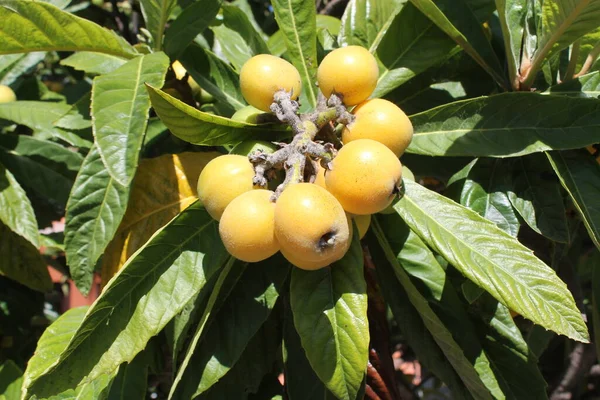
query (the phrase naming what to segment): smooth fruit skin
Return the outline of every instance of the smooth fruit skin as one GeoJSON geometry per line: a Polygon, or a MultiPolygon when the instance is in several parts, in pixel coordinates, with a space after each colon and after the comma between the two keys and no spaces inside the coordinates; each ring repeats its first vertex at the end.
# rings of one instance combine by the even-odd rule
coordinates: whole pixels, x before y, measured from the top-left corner
{"type": "Polygon", "coordinates": [[[243,193],[234,199],[224,210],[219,223],[219,230],[220,236],[228,252],[237,259],[247,262],[257,262],[267,259],[279,251],[280,247],[274,233],[274,223],[275,203],[271,202],[272,191],[261,189],[243,193]]]}
{"type": "Polygon", "coordinates": [[[6,103],[13,102],[17,100],[16,96],[13,90],[8,86],[4,85],[0,85],[0,103],[6,103]]]}
{"type": "Polygon", "coordinates": [[[277,146],[270,142],[258,140],[246,140],[235,145],[230,152],[232,154],[236,154],[246,156],[248,156],[259,150],[267,154],[271,154],[277,150],[279,150],[277,146]]]}
{"type": "Polygon", "coordinates": [[[249,104],[265,112],[270,112],[270,106],[273,102],[273,97],[276,92],[283,89],[288,92],[292,91],[292,99],[298,99],[302,88],[300,75],[297,69],[293,65],[281,58],[275,56],[264,54],[259,54],[249,59],[242,67],[240,73],[240,85],[243,96],[249,104]]]}
{"type": "Polygon", "coordinates": [[[237,110],[232,116],[231,119],[235,121],[244,122],[254,124],[258,123],[257,119],[258,115],[262,114],[264,112],[250,105],[237,110]]]}
{"type": "MultiPolygon", "coordinates": [[[[188,72],[179,61],[175,61],[172,65],[173,70],[178,80],[182,80],[186,74],[188,72]]],[[[191,76],[188,76],[187,82],[191,89],[193,95],[195,96],[200,93],[201,89],[197,82],[191,76]]]]}
{"type": "Polygon", "coordinates": [[[368,215],[353,215],[352,218],[354,221],[356,223],[360,239],[363,239],[367,232],[370,226],[371,220],[371,214],[366,214],[368,215]]]}
{"type": "Polygon", "coordinates": [[[348,106],[356,105],[366,100],[373,92],[377,84],[379,73],[377,62],[374,56],[366,49],[360,46],[348,46],[331,51],[322,61],[318,68],[317,77],[319,87],[322,93],[328,98],[334,93],[342,96],[343,103],[348,106]]]}
{"type": "Polygon", "coordinates": [[[301,268],[308,269],[317,269],[330,264],[342,258],[350,246],[351,234],[349,221],[341,205],[328,191],[317,185],[309,183],[298,183],[287,187],[277,200],[275,210],[275,234],[280,244],[282,253],[291,262],[301,268]]]}
{"type": "Polygon", "coordinates": [[[379,142],[385,145],[399,158],[411,142],[413,135],[413,127],[411,122],[404,112],[392,102],[382,99],[372,99],[359,104],[352,112],[356,117],[354,121],[343,129],[342,136],[342,142],[346,144],[354,140],[361,139],[371,139],[379,142]]]}
{"type": "Polygon", "coordinates": [[[215,220],[219,220],[225,209],[236,197],[255,188],[252,182],[254,174],[254,169],[247,157],[240,155],[234,155],[230,154],[217,157],[209,162],[204,168],[199,176],[198,185],[198,196],[207,211],[215,220]]]}
{"type": "Polygon", "coordinates": [[[393,152],[384,145],[371,139],[358,139],[347,144],[342,147],[332,162],[332,170],[325,172],[326,189],[335,196],[346,211],[358,215],[374,214],[388,207],[396,197],[397,187],[402,176],[402,167],[400,162],[393,152]]]}

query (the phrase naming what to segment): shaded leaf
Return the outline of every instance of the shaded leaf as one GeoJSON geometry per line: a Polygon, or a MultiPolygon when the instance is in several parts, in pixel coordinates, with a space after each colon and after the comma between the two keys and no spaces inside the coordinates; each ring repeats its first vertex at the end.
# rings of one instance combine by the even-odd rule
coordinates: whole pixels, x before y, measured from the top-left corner
{"type": "Polygon", "coordinates": [[[240,71],[244,64],[252,57],[256,54],[246,41],[242,35],[234,30],[224,25],[220,25],[212,28],[216,40],[225,58],[232,64],[236,71],[240,71]],[[235,46],[230,44],[235,43],[235,46]]]}
{"type": "Polygon", "coordinates": [[[221,8],[223,16],[223,22],[225,26],[239,34],[247,44],[254,54],[269,54],[269,49],[262,37],[254,27],[251,22],[248,15],[238,7],[236,6],[224,4],[221,8]]]}
{"type": "Polygon", "coordinates": [[[344,12],[338,38],[339,46],[358,45],[369,49],[372,51],[376,48],[402,6],[402,1],[396,0],[387,1],[367,0],[350,0],[344,12]]]}
{"type": "Polygon", "coordinates": [[[520,65],[521,45],[522,45],[526,11],[526,0],[496,0],[499,20],[502,28],[505,50],[510,80],[513,87],[518,87],[518,77],[520,65]]]}
{"type": "Polygon", "coordinates": [[[600,353],[600,286],[600,270],[597,268],[593,268],[592,281],[591,287],[592,291],[592,319],[594,336],[594,340],[595,346],[597,353],[597,358],[600,353]]]}
{"type": "Polygon", "coordinates": [[[114,235],[125,213],[129,196],[129,188],[121,185],[111,177],[103,163],[95,144],[84,161],[76,180],[68,202],[65,226],[65,250],[71,276],[77,287],[86,296],[91,288],[96,264],[114,235]]]}
{"type": "Polygon", "coordinates": [[[173,134],[181,139],[196,145],[211,146],[219,146],[238,143],[249,138],[272,141],[276,141],[291,134],[286,132],[286,127],[249,124],[210,114],[200,111],[151,86],[147,86],[152,104],[157,114],[173,134]]]}
{"type": "Polygon", "coordinates": [[[21,388],[23,380],[23,372],[12,360],[8,359],[4,363],[0,365],[0,399],[5,400],[15,400],[21,398],[21,388]]]}
{"type": "Polygon", "coordinates": [[[207,28],[218,12],[223,0],[200,0],[192,3],[182,11],[175,21],[171,23],[165,35],[164,42],[165,52],[173,59],[178,58],[195,37],[207,28]]]}
{"type": "Polygon", "coordinates": [[[111,374],[124,362],[129,362],[146,347],[148,340],[162,330],[166,325],[224,264],[228,256],[218,236],[216,224],[199,203],[195,203],[180,214],[151,238],[109,283],[88,312],[77,332],[65,350],[30,386],[31,391],[41,396],[48,396],[105,374],[111,374]]]}
{"type": "Polygon", "coordinates": [[[110,390],[107,397],[108,400],[141,399],[145,399],[148,389],[148,372],[150,357],[154,348],[152,347],[146,349],[135,357],[132,362],[123,364],[119,367],[118,372],[110,386],[110,390]]]}
{"type": "Polygon", "coordinates": [[[586,98],[590,97],[596,99],[600,99],[600,71],[597,71],[581,76],[575,79],[569,80],[557,85],[551,87],[544,93],[549,93],[553,95],[563,95],[586,98]]]}
{"type": "Polygon", "coordinates": [[[9,68],[3,69],[0,65],[0,84],[6,85],[10,85],[18,81],[23,75],[32,71],[45,57],[47,53],[45,52],[30,52],[32,53],[2,56],[5,57],[12,57],[16,56],[17,60],[9,68]]]}
{"type": "Polygon", "coordinates": [[[569,241],[566,213],[558,180],[554,176],[546,158],[541,153],[515,159],[515,166],[511,179],[511,183],[508,196],[512,204],[529,226],[535,231],[552,240],[565,243],[569,241]]]}
{"type": "Polygon", "coordinates": [[[287,53],[292,63],[298,70],[302,79],[303,97],[305,97],[309,106],[314,107],[317,99],[316,76],[318,64],[317,59],[316,16],[316,8],[315,3],[311,1],[295,0],[273,0],[272,5],[278,25],[285,36],[285,41],[287,49],[287,53]]]}
{"type": "Polygon", "coordinates": [[[37,248],[40,240],[38,230],[37,220],[32,206],[25,191],[19,184],[11,173],[0,163],[0,222],[37,248]]]}
{"type": "Polygon", "coordinates": [[[0,160],[14,175],[21,184],[44,198],[51,199],[63,209],[66,205],[68,196],[83,159],[81,155],[55,143],[41,140],[25,135],[0,135],[0,160]]]}
{"type": "Polygon", "coordinates": [[[88,51],[104,53],[128,59],[137,56],[136,50],[123,39],[116,34],[90,21],[61,10],[51,4],[28,0],[0,0],[0,18],[3,22],[0,28],[0,54],[21,53],[28,53],[34,51],[88,51]]]}
{"type": "Polygon", "coordinates": [[[163,37],[166,25],[171,14],[177,5],[177,0],[140,0],[140,4],[146,27],[152,36],[154,44],[154,49],[160,51],[162,48],[163,37]]]}
{"type": "Polygon", "coordinates": [[[394,207],[412,230],[419,235],[424,242],[443,257],[469,279],[487,291],[501,303],[536,323],[556,332],[583,342],[588,342],[588,332],[570,292],[553,270],[533,255],[531,251],[493,224],[472,211],[457,204],[450,200],[411,181],[405,181],[407,194],[394,207]]]}
{"type": "Polygon", "coordinates": [[[107,54],[91,52],[81,51],[61,60],[59,64],[71,67],[77,70],[83,71],[89,74],[107,74],[112,72],[126,63],[127,61],[123,58],[107,54]]]}
{"type": "Polygon", "coordinates": [[[408,151],[414,153],[433,156],[513,157],[547,150],[580,148],[600,141],[600,132],[597,128],[600,123],[600,103],[594,100],[555,96],[548,96],[532,93],[518,93],[514,92],[452,103],[412,116],[411,120],[415,128],[415,135],[408,151]]]}
{"type": "Polygon", "coordinates": [[[95,78],[92,93],[91,109],[94,134],[100,155],[111,176],[122,185],[128,185],[134,177],[147,124],[150,102],[147,91],[143,88],[145,84],[162,87],[169,60],[164,53],[154,53],[134,59],[111,73],[95,78]]]}
{"type": "Polygon", "coordinates": [[[598,199],[600,195],[600,166],[586,150],[567,151],[546,153],[554,170],[558,176],[562,185],[568,193],[576,208],[580,214],[590,237],[596,246],[600,249],[600,208],[598,205],[598,199]]]}
{"type": "Polygon", "coordinates": [[[354,400],[359,390],[365,374],[368,356],[369,332],[367,314],[367,301],[366,284],[363,274],[363,256],[358,235],[355,234],[351,247],[343,258],[331,266],[314,271],[306,271],[294,267],[291,277],[290,299],[295,325],[308,359],[313,369],[327,388],[339,399],[354,400]]]}

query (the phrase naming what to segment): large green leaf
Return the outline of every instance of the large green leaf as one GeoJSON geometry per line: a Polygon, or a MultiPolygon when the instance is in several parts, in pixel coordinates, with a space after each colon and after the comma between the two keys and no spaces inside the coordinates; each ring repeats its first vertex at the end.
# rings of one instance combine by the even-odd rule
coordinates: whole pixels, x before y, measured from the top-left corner
{"type": "Polygon", "coordinates": [[[52,289],[52,282],[49,275],[46,263],[40,254],[39,250],[28,241],[21,236],[15,233],[8,227],[0,222],[0,255],[0,275],[3,275],[35,290],[45,292],[52,289]]]}
{"type": "Polygon", "coordinates": [[[220,26],[213,27],[212,30],[225,59],[229,61],[235,69],[236,71],[240,71],[245,63],[256,54],[241,34],[230,28],[224,25],[218,25],[220,26]],[[230,43],[235,43],[235,46],[231,46],[230,43]]]}
{"type": "Polygon", "coordinates": [[[219,146],[238,143],[249,138],[274,141],[290,135],[283,127],[250,124],[236,121],[200,111],[186,104],[158,89],[147,85],[153,107],[157,114],[174,135],[186,141],[197,145],[210,146],[219,146]]]}
{"type": "Polygon", "coordinates": [[[460,49],[454,42],[429,19],[424,15],[412,4],[406,4],[394,18],[378,45],[370,50],[376,53],[384,68],[380,72],[378,83],[372,97],[381,97],[420,73],[450,57],[460,49]]]}
{"type": "Polygon", "coordinates": [[[339,46],[353,45],[357,45],[368,48],[372,51],[376,48],[402,6],[402,1],[398,0],[351,0],[348,4],[342,17],[342,22],[338,37],[339,46]]]}
{"type": "Polygon", "coordinates": [[[285,40],[287,48],[287,53],[293,64],[298,70],[302,79],[303,95],[307,100],[309,105],[313,107],[316,105],[317,95],[318,91],[316,87],[317,59],[316,14],[316,7],[314,2],[301,0],[273,0],[272,3],[276,19],[281,31],[285,34],[285,40]]]}
{"type": "Polygon", "coordinates": [[[156,346],[151,346],[135,357],[132,362],[121,365],[113,381],[110,386],[110,390],[107,397],[108,400],[141,399],[145,399],[148,391],[148,371],[152,356],[155,356],[156,346]]]}
{"type": "Polygon", "coordinates": [[[23,378],[23,373],[19,367],[11,360],[9,359],[0,364],[0,400],[15,400],[21,398],[21,389],[23,378]]]}
{"type": "Polygon", "coordinates": [[[154,43],[154,49],[158,51],[162,50],[162,44],[164,32],[169,18],[171,14],[177,5],[177,0],[140,0],[140,4],[146,27],[152,36],[154,43]]]}
{"type": "Polygon", "coordinates": [[[503,36],[509,75],[511,83],[514,89],[518,87],[518,78],[520,65],[521,45],[522,45],[526,11],[526,0],[496,0],[499,20],[502,27],[503,36]]]}
{"type": "Polygon", "coordinates": [[[563,95],[586,98],[590,97],[596,99],[600,98],[600,71],[597,71],[581,76],[575,79],[569,80],[557,85],[551,87],[545,92],[554,95],[563,95]]]}
{"type": "Polygon", "coordinates": [[[79,290],[85,295],[89,292],[93,279],[93,275],[97,262],[112,239],[126,211],[129,195],[129,188],[122,185],[112,178],[103,163],[98,150],[95,144],[85,158],[72,190],[67,207],[65,230],[65,248],[67,260],[72,277],[79,290]]]}
{"type": "Polygon", "coordinates": [[[594,100],[557,96],[550,96],[532,93],[508,93],[452,103],[412,116],[411,120],[415,128],[415,136],[407,151],[418,154],[436,156],[513,157],[541,151],[580,148],[600,141],[600,102],[594,100]]]}
{"type": "Polygon", "coordinates": [[[15,102],[0,104],[0,119],[5,119],[15,123],[27,126],[35,131],[46,132],[54,130],[54,123],[70,111],[71,107],[67,104],[51,102],[31,101],[17,101],[15,102]]]}
{"type": "Polygon", "coordinates": [[[354,400],[359,390],[365,374],[368,357],[369,333],[367,314],[367,301],[366,284],[363,273],[363,253],[356,233],[351,247],[342,259],[328,267],[315,271],[306,271],[294,267],[291,278],[290,301],[295,325],[308,359],[313,369],[327,388],[339,399],[354,400]]]}
{"type": "Polygon", "coordinates": [[[467,0],[439,0],[434,3],[433,0],[410,0],[417,7],[443,31],[459,45],[488,73],[502,86],[506,86],[505,81],[500,64],[488,39],[485,37],[483,29],[467,2],[467,0]]]}
{"type": "Polygon", "coordinates": [[[92,380],[101,375],[112,373],[124,362],[131,361],[135,355],[144,349],[149,339],[163,329],[166,325],[224,264],[228,256],[218,236],[216,223],[197,201],[181,213],[163,228],[156,232],[148,242],[136,252],[113,278],[88,312],[81,326],[63,353],[30,386],[32,392],[41,397],[57,393],[67,388],[76,386],[83,381],[92,380]]]}
{"type": "Polygon", "coordinates": [[[11,173],[4,165],[0,164],[0,222],[31,243],[34,247],[39,247],[39,237],[37,221],[34,211],[25,191],[19,184],[11,173]]]}
{"type": "Polygon", "coordinates": [[[83,160],[81,155],[55,143],[41,140],[26,135],[0,135],[0,160],[13,174],[18,181],[24,186],[43,197],[52,200],[61,207],[65,207],[73,183],[83,160]]]}
{"type": "Polygon", "coordinates": [[[169,61],[164,53],[154,53],[133,59],[110,74],[103,75],[95,78],[93,87],[91,108],[94,134],[100,155],[110,174],[116,181],[123,185],[128,185],[134,177],[147,125],[150,102],[147,91],[143,88],[145,84],[159,87],[163,84],[169,61]]]}
{"type": "Polygon", "coordinates": [[[504,183],[506,171],[508,164],[505,160],[493,159],[477,159],[475,162],[469,165],[469,171],[464,182],[460,196],[460,203],[475,211],[482,216],[493,222],[500,228],[512,236],[516,237],[520,227],[520,223],[508,197],[504,183]]]}
{"type": "Polygon", "coordinates": [[[552,166],[559,178],[562,185],[567,191],[576,208],[579,212],[583,220],[585,226],[593,242],[600,250],[600,208],[598,205],[598,201],[600,194],[600,165],[584,150],[576,150],[578,151],[560,152],[553,152],[547,153],[548,158],[552,166]]]}
{"type": "Polygon", "coordinates": [[[3,22],[0,26],[0,54],[25,53],[36,51],[88,51],[104,53],[124,58],[131,58],[137,55],[136,50],[123,39],[114,33],[92,22],[61,10],[53,5],[37,1],[27,0],[0,0],[0,18],[3,22]]]}
{"type": "Polygon", "coordinates": [[[119,57],[108,54],[81,51],[61,60],[60,64],[72,67],[74,69],[83,71],[89,74],[107,74],[112,72],[126,63],[128,61],[119,57]]]}
{"type": "Polygon", "coordinates": [[[225,26],[239,34],[247,44],[254,54],[269,54],[269,49],[262,37],[252,24],[248,15],[237,6],[229,5],[223,5],[221,9],[223,17],[223,22],[225,26]]]}
{"type": "Polygon", "coordinates": [[[217,313],[212,316],[213,319],[201,339],[184,373],[180,386],[180,391],[175,394],[174,398],[193,398],[205,392],[219,381],[236,363],[242,354],[245,348],[269,316],[278,298],[289,272],[289,266],[282,257],[278,255],[262,263],[248,265],[243,274],[217,313]]]}
{"type": "Polygon", "coordinates": [[[534,154],[529,156],[517,158],[512,174],[508,196],[512,204],[530,227],[537,232],[552,240],[565,243],[569,241],[566,213],[558,180],[552,178],[552,171],[545,156],[541,154],[534,154]]]}
{"type": "Polygon", "coordinates": [[[45,52],[30,52],[32,53],[20,54],[15,54],[0,56],[0,58],[7,57],[17,57],[14,63],[13,63],[8,67],[3,69],[0,64],[0,84],[5,85],[10,85],[18,81],[25,74],[29,73],[36,68],[39,63],[44,59],[47,53],[45,52]]]}
{"type": "MultiPolygon", "coordinates": [[[[333,35],[338,35],[341,23],[339,19],[328,15],[316,14],[316,27],[318,32],[320,29],[326,30],[333,35]]],[[[286,51],[285,36],[284,31],[278,30],[268,39],[267,43],[270,53],[277,56],[282,56],[286,51]]]]}
{"type": "Polygon", "coordinates": [[[180,55],[193,40],[196,36],[204,31],[214,19],[220,8],[222,0],[200,0],[192,3],[183,10],[176,20],[171,23],[165,35],[164,42],[165,52],[173,59],[178,58],[180,55]]]}
{"type": "Polygon", "coordinates": [[[442,256],[468,278],[488,292],[506,306],[545,328],[583,342],[589,341],[586,326],[565,283],[558,278],[555,272],[515,239],[475,212],[461,206],[451,200],[410,181],[405,181],[406,194],[394,207],[411,229],[417,233],[425,243],[442,256]]]}
{"type": "Polygon", "coordinates": [[[220,102],[230,105],[232,109],[237,110],[247,105],[240,91],[239,77],[235,71],[226,63],[217,57],[214,53],[195,45],[190,45],[181,56],[180,60],[188,72],[201,87],[216,98],[220,102]]]}

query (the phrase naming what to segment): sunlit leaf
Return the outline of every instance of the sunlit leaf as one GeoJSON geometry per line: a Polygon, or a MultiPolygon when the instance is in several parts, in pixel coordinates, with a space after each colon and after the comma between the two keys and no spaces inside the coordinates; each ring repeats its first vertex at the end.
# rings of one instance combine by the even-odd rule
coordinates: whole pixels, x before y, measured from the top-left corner
{"type": "Polygon", "coordinates": [[[25,191],[19,184],[11,173],[4,165],[0,164],[0,222],[13,231],[31,243],[34,247],[39,247],[39,235],[36,217],[32,206],[25,191]]]}
{"type": "Polygon", "coordinates": [[[338,39],[340,46],[353,45],[358,45],[369,49],[372,51],[377,47],[381,39],[394,19],[396,15],[400,10],[402,3],[400,0],[379,1],[375,0],[351,0],[346,7],[344,13],[338,39]]]}
{"type": "Polygon", "coordinates": [[[0,58],[7,57],[17,57],[15,62],[11,64],[8,68],[3,68],[0,63],[0,84],[6,85],[10,85],[18,81],[23,75],[31,72],[45,57],[47,53],[45,52],[30,52],[32,53],[10,55],[0,56],[0,58]]]}
{"type": "Polygon", "coordinates": [[[23,378],[23,373],[21,370],[12,360],[9,359],[0,364],[0,400],[15,400],[21,398],[21,389],[23,378]]]}
{"type": "Polygon", "coordinates": [[[152,36],[154,43],[154,48],[157,50],[162,50],[162,45],[163,37],[166,25],[172,12],[177,5],[177,0],[140,0],[140,6],[146,24],[146,28],[152,36]]]}
{"type": "Polygon", "coordinates": [[[520,64],[521,47],[522,43],[526,12],[526,0],[496,0],[496,4],[498,11],[499,20],[502,27],[504,43],[510,79],[513,87],[517,87],[518,83],[517,81],[520,64]]]}
{"type": "Polygon", "coordinates": [[[597,71],[581,76],[575,79],[569,80],[557,85],[551,87],[545,92],[554,95],[563,95],[586,98],[590,97],[596,99],[600,99],[600,71],[597,71]]]}
{"type": "Polygon", "coordinates": [[[74,68],[74,69],[83,71],[89,74],[107,74],[112,72],[126,63],[128,61],[122,58],[108,54],[81,51],[61,60],[60,64],[74,68]]]}

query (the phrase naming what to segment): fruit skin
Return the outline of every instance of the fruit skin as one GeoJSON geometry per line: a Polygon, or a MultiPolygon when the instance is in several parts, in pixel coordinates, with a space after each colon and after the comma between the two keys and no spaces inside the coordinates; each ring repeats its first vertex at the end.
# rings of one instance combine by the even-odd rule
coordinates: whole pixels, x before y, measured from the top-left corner
{"type": "Polygon", "coordinates": [[[261,149],[263,153],[270,154],[274,153],[278,148],[277,146],[270,142],[258,140],[246,140],[235,145],[230,152],[232,154],[236,154],[246,156],[248,156],[261,149]]]}
{"type": "Polygon", "coordinates": [[[272,191],[261,189],[243,193],[235,198],[225,209],[221,217],[219,225],[219,234],[228,252],[237,259],[248,262],[257,262],[267,259],[279,251],[280,247],[274,233],[274,223],[275,203],[271,202],[272,191]]]}
{"type": "Polygon", "coordinates": [[[240,155],[234,155],[230,154],[220,156],[210,161],[204,168],[200,174],[197,187],[198,191],[198,196],[208,213],[216,220],[220,219],[226,207],[238,196],[255,188],[252,182],[254,174],[254,170],[250,162],[247,157],[240,155]]]}
{"type": "Polygon", "coordinates": [[[396,196],[397,188],[402,176],[402,167],[400,162],[393,152],[384,145],[371,139],[358,139],[347,144],[342,147],[332,162],[332,170],[325,172],[326,189],[335,196],[347,212],[358,215],[374,214],[384,209],[390,205],[396,196]]]}
{"type": "Polygon", "coordinates": [[[360,240],[361,239],[363,239],[367,232],[370,226],[371,220],[371,214],[366,214],[368,215],[352,215],[352,219],[353,219],[357,226],[358,231],[360,240]]]}
{"type": "Polygon", "coordinates": [[[282,253],[293,264],[304,269],[316,269],[324,267],[342,258],[349,248],[351,240],[351,227],[349,219],[338,201],[325,189],[317,185],[309,183],[298,183],[287,187],[277,200],[275,210],[275,234],[280,244],[282,253]]]}
{"type": "Polygon", "coordinates": [[[257,117],[264,112],[250,105],[237,110],[232,116],[231,119],[235,121],[244,122],[254,124],[258,124],[257,117]]]}
{"type": "MultiPolygon", "coordinates": [[[[173,70],[178,80],[182,80],[186,74],[188,72],[179,61],[175,61],[172,65],[173,70]]],[[[187,82],[191,89],[193,95],[195,96],[200,93],[201,89],[197,82],[191,76],[188,76],[187,82]]]]}
{"type": "Polygon", "coordinates": [[[6,103],[13,102],[17,100],[16,96],[13,90],[8,86],[4,85],[0,85],[0,103],[6,103]]]}
{"type": "Polygon", "coordinates": [[[319,87],[322,93],[328,98],[334,93],[341,95],[344,104],[350,106],[358,104],[366,100],[373,92],[376,86],[379,75],[379,71],[376,59],[368,50],[360,46],[348,46],[331,51],[322,61],[318,68],[317,77],[319,87]]]}
{"type": "Polygon", "coordinates": [[[319,164],[321,163],[317,163],[317,170],[315,178],[314,183],[315,184],[322,187],[326,189],[325,176],[325,169],[319,164]]]}
{"type": "Polygon", "coordinates": [[[343,129],[342,136],[342,142],[346,144],[354,140],[361,139],[371,139],[379,142],[385,145],[398,157],[402,155],[412,140],[414,130],[411,122],[404,112],[392,102],[382,99],[372,99],[359,104],[352,112],[356,117],[354,121],[343,129]]]}
{"type": "Polygon", "coordinates": [[[282,89],[288,92],[292,91],[292,99],[298,99],[302,88],[300,75],[297,69],[293,65],[281,58],[275,56],[264,54],[259,54],[249,59],[242,67],[240,73],[240,85],[243,96],[249,104],[257,108],[266,112],[270,112],[270,106],[273,102],[273,97],[276,92],[282,89]]]}

